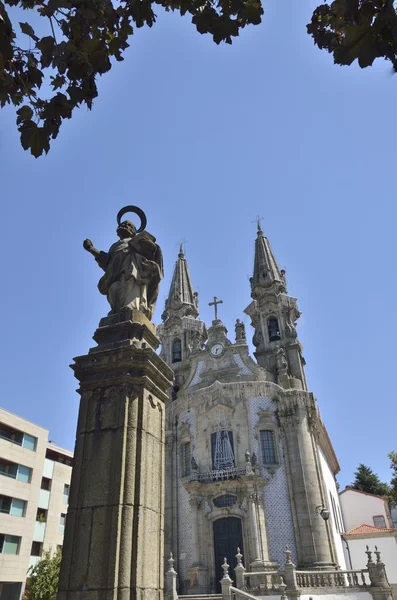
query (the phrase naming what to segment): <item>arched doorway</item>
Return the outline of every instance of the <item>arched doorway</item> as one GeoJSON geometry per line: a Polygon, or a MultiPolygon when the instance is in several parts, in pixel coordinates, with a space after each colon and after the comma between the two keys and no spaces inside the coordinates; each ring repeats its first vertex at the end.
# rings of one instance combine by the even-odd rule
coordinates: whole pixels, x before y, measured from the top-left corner
{"type": "Polygon", "coordinates": [[[229,574],[233,580],[235,579],[233,573],[237,562],[235,556],[237,553],[237,547],[239,547],[242,554],[244,554],[243,545],[242,523],[240,518],[234,517],[219,518],[213,523],[214,545],[215,567],[215,580],[217,593],[221,591],[220,581],[223,575],[221,566],[226,558],[230,568],[229,574]]]}

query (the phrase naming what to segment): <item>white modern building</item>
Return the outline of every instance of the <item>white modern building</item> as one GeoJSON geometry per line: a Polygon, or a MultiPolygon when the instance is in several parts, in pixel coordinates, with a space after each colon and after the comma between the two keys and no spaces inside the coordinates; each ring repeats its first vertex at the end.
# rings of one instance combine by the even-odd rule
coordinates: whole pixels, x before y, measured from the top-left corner
{"type": "Polygon", "coordinates": [[[73,453],[60,447],[48,440],[49,431],[7,411],[0,409],[0,600],[19,600],[23,593],[27,571],[40,557],[43,550],[54,549],[62,546],[65,521],[67,512],[73,453]]]}
{"type": "Polygon", "coordinates": [[[340,493],[340,504],[346,533],[342,536],[344,546],[347,568],[354,569],[364,569],[366,565],[366,552],[367,545],[374,554],[375,548],[381,552],[382,560],[385,564],[388,579],[393,591],[393,596],[397,599],[397,530],[394,526],[389,505],[388,498],[371,494],[350,488],[347,488],[340,493]]]}

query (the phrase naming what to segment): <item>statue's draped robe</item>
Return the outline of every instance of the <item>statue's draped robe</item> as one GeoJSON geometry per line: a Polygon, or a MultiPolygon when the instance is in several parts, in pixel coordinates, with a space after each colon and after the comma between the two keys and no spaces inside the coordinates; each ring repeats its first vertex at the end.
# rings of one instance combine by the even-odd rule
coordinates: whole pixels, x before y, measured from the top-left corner
{"type": "Polygon", "coordinates": [[[99,291],[108,297],[113,313],[117,312],[127,306],[141,310],[151,319],[158,295],[160,282],[163,276],[163,264],[161,248],[155,243],[155,238],[146,232],[142,232],[132,238],[122,239],[111,246],[108,253],[102,251],[96,259],[99,265],[105,272],[98,284],[99,291]]]}

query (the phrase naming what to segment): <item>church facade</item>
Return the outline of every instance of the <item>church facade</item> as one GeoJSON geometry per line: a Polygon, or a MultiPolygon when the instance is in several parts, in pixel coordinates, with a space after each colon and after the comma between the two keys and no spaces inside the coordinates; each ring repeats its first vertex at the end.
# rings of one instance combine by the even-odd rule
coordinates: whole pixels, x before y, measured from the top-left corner
{"type": "Polygon", "coordinates": [[[341,538],[343,526],[335,478],[339,465],[312,392],[307,389],[301,345],[297,336],[296,322],[300,315],[296,298],[288,295],[284,270],[280,270],[269,243],[258,223],[251,290],[252,301],[245,310],[253,327],[254,359],[249,354],[244,324],[237,319],[233,341],[217,313],[220,302],[214,297],[215,318],[209,328],[199,319],[198,303],[182,248],[179,253],[158,334],[162,344],[161,357],[174,369],[175,379],[166,414],[165,554],[173,552],[177,560],[180,594],[218,593],[224,556],[233,569],[236,563],[237,548],[241,549],[247,569],[261,571],[284,565],[286,545],[291,552],[293,562],[302,569],[346,567],[341,538]]]}

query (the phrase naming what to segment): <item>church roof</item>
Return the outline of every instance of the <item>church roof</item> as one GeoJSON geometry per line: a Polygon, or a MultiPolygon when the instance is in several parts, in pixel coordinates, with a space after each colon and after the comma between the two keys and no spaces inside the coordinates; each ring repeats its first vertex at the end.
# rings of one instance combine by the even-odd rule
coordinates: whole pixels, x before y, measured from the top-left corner
{"type": "Polygon", "coordinates": [[[265,236],[261,228],[259,220],[258,221],[258,226],[257,237],[255,243],[254,272],[251,281],[251,287],[253,291],[256,286],[266,287],[270,287],[275,281],[283,285],[284,283],[284,279],[271,248],[269,241],[265,236]]]}
{"type": "Polygon", "coordinates": [[[197,318],[198,314],[198,306],[197,295],[194,291],[186,259],[181,244],[177,260],[175,266],[169,294],[165,304],[165,312],[168,316],[174,312],[185,312],[186,314],[190,314],[197,318]]]}
{"type": "Polygon", "coordinates": [[[344,534],[346,536],[366,536],[370,535],[375,537],[380,534],[397,534],[397,528],[382,528],[369,525],[365,524],[361,524],[361,525],[349,531],[344,534]]]}

